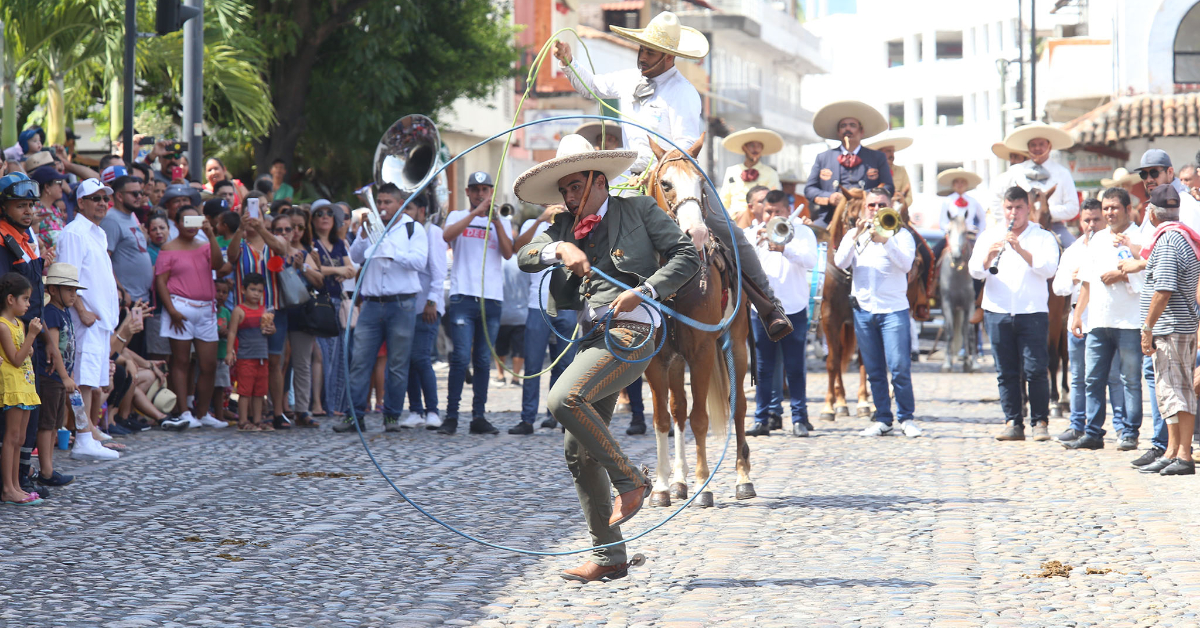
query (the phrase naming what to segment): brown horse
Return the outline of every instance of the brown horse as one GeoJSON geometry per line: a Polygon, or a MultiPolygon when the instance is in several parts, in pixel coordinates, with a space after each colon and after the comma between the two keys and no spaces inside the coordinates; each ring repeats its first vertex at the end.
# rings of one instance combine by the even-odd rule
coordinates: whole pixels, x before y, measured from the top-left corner
{"type": "MultiPolygon", "coordinates": [[[[702,331],[671,319],[659,333],[668,333],[666,344],[650,362],[644,376],[651,387],[657,450],[656,478],[650,503],[654,506],[669,506],[672,498],[687,498],[687,469],[683,430],[689,420],[696,445],[695,485],[700,486],[710,474],[706,441],[710,432],[722,445],[730,418],[730,380],[720,332],[702,331]],[[673,420],[675,429],[675,463],[669,476],[668,434],[673,420]],[[685,364],[691,372],[692,406],[689,414],[684,383],[685,364]]],[[[674,295],[663,295],[672,308],[683,315],[706,324],[718,324],[722,319],[733,316],[728,331],[734,356],[736,407],[732,408],[736,439],[737,500],[756,497],[750,477],[749,451],[745,431],[746,401],[743,386],[748,364],[749,309],[744,296],[735,316],[734,311],[738,279],[732,256],[721,242],[710,236],[702,221],[706,212],[721,210],[709,206],[704,177],[680,151],[672,149],[669,153],[650,140],[657,162],[647,179],[647,191],[696,243],[704,261],[700,271],[674,295]]],[[[699,506],[713,506],[712,490],[706,490],[695,499],[699,506]]],[[[693,158],[699,154],[703,144],[703,136],[688,151],[693,158]]]]}
{"type": "MultiPolygon", "coordinates": [[[[1051,280],[1048,280],[1048,361],[1050,404],[1049,408],[1051,417],[1059,418],[1070,413],[1069,375],[1068,320],[1070,312],[1070,297],[1055,295],[1051,280]]],[[[1054,194],[1057,185],[1042,193],[1031,189],[1031,213],[1030,220],[1036,222],[1050,234],[1050,219],[1049,198],[1054,194]]],[[[1060,255],[1064,247],[1060,241],[1059,245],[1060,255]]]]}
{"type": "MultiPolygon", "coordinates": [[[[823,333],[828,346],[826,361],[828,388],[824,405],[819,415],[822,420],[833,421],[835,416],[849,416],[843,374],[857,350],[852,310],[850,303],[852,275],[850,271],[837,268],[834,263],[835,250],[847,232],[854,228],[863,207],[864,191],[857,189],[846,189],[843,200],[836,208],[829,224],[829,244],[827,248],[827,261],[820,316],[823,333]]],[[[865,368],[860,357],[858,400],[857,412],[859,416],[868,416],[871,412],[865,368]]]]}

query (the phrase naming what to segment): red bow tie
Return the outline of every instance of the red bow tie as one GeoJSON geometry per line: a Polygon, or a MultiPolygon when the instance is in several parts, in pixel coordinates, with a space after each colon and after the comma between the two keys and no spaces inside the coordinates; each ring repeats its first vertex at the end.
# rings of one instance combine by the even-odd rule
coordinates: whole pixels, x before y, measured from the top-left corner
{"type": "Polygon", "coordinates": [[[741,174],[741,178],[743,182],[752,182],[758,180],[759,176],[759,170],[752,168],[743,170],[741,174]]]}
{"type": "Polygon", "coordinates": [[[588,236],[595,226],[601,222],[601,217],[595,213],[582,219],[574,228],[574,235],[576,240],[582,240],[588,236]]]}
{"type": "Polygon", "coordinates": [[[955,200],[954,204],[958,207],[963,208],[968,207],[969,203],[966,199],[960,196],[959,198],[955,200]]]}
{"type": "Polygon", "coordinates": [[[844,153],[838,157],[839,164],[846,168],[851,169],[862,163],[861,157],[853,153],[844,153]]]}

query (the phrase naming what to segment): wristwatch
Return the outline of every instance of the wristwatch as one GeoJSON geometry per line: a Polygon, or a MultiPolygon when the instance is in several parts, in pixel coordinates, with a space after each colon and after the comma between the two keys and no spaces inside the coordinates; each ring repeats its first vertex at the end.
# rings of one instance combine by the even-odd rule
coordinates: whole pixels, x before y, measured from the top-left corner
{"type": "Polygon", "coordinates": [[[654,300],[654,294],[651,288],[646,284],[642,284],[638,290],[645,296],[647,300],[654,300]]]}
{"type": "Polygon", "coordinates": [[[1145,323],[1143,322],[1140,329],[1142,333],[1150,333],[1152,332],[1152,328],[1145,323]]]}

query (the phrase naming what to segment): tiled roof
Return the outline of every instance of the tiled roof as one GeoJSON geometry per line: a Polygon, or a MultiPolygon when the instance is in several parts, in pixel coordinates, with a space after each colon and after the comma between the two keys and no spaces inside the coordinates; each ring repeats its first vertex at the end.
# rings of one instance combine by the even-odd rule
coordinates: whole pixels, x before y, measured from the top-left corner
{"type": "Polygon", "coordinates": [[[1147,94],[1123,97],[1109,102],[1064,125],[1062,129],[1070,133],[1076,144],[1089,145],[1111,145],[1124,140],[1147,137],[1200,136],[1200,117],[1198,113],[1200,93],[1157,95],[1147,94]]]}

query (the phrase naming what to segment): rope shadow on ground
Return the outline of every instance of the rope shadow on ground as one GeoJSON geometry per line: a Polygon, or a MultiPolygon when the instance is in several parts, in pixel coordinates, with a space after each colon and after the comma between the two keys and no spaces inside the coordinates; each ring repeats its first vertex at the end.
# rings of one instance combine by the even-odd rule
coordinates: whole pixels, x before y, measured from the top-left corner
{"type": "Polygon", "coordinates": [[[833,586],[846,588],[861,587],[914,588],[926,588],[934,586],[934,582],[908,580],[889,578],[853,578],[849,579],[827,578],[811,578],[783,579],[775,578],[753,579],[697,578],[684,586],[685,591],[710,588],[716,589],[766,587],[810,587],[833,586]]]}

